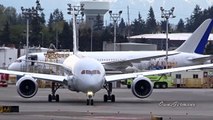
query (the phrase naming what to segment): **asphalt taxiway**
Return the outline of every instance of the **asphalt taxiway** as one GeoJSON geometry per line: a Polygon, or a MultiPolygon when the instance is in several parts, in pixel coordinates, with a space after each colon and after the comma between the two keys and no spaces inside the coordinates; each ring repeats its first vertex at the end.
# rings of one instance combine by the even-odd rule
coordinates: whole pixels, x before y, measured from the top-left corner
{"type": "Polygon", "coordinates": [[[191,120],[213,120],[213,89],[154,89],[153,94],[149,98],[143,99],[138,99],[132,94],[130,89],[125,88],[117,89],[113,89],[113,93],[115,94],[116,98],[116,102],[114,103],[109,102],[105,103],[103,101],[103,96],[106,92],[104,89],[95,94],[94,99],[94,106],[86,106],[86,94],[80,93],[72,92],[66,89],[60,89],[56,92],[60,95],[60,102],[58,103],[54,102],[50,103],[47,101],[50,90],[49,88],[40,88],[37,94],[33,98],[27,99],[22,98],[17,94],[15,85],[10,85],[6,88],[0,88],[0,105],[19,106],[19,113],[0,113],[0,120],[64,120],[68,120],[72,119],[77,120],[101,120],[99,119],[108,120],[114,119],[119,120],[150,120],[152,116],[156,116],[161,117],[165,120],[184,120],[182,119],[191,120]]]}

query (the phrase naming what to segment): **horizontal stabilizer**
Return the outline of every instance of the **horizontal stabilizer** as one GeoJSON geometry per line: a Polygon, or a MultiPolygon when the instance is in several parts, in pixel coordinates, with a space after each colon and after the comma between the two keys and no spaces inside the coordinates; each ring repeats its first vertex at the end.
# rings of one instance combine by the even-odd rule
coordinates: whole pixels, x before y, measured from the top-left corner
{"type": "Polygon", "coordinates": [[[188,58],[188,60],[195,62],[204,62],[210,60],[212,60],[213,58],[213,56],[211,55],[203,55],[201,58],[200,56],[196,58],[188,58]]]}

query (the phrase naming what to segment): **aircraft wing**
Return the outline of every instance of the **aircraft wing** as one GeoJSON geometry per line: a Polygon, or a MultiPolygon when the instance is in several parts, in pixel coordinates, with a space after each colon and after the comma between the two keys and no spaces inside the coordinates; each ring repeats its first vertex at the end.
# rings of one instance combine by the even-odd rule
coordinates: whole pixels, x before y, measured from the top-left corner
{"type": "Polygon", "coordinates": [[[67,71],[69,71],[71,70],[67,67],[60,63],[51,62],[41,61],[30,60],[26,60],[24,61],[31,62],[38,63],[50,65],[57,66],[62,68],[67,71]]]}
{"type": "Polygon", "coordinates": [[[63,83],[66,78],[65,76],[55,75],[43,74],[37,73],[23,72],[8,70],[4,70],[0,69],[0,73],[10,74],[15,75],[22,76],[27,75],[31,76],[36,79],[47,80],[56,82],[63,83]]]}
{"type": "MultiPolygon", "coordinates": [[[[165,55],[165,53],[161,54],[155,55],[147,55],[147,57],[139,58],[132,58],[124,60],[115,61],[111,61],[101,62],[103,65],[110,66],[117,68],[117,67],[120,68],[120,67],[125,68],[129,66],[132,66],[132,63],[138,63],[144,60],[148,60],[153,59],[160,57],[164,57],[165,55]]],[[[168,56],[177,54],[180,52],[174,51],[169,51],[168,56]]]]}
{"type": "Polygon", "coordinates": [[[55,66],[59,66],[65,68],[66,69],[70,69],[68,68],[62,64],[61,63],[51,62],[43,61],[29,60],[24,60],[24,61],[37,63],[46,64],[55,66]]]}
{"type": "Polygon", "coordinates": [[[106,81],[109,82],[118,81],[130,78],[135,78],[139,76],[152,75],[163,74],[168,73],[181,71],[194,69],[205,68],[209,67],[213,67],[213,64],[205,64],[203,65],[197,65],[193,66],[181,67],[168,69],[158,70],[154,70],[143,72],[131,73],[125,74],[109,75],[105,77],[106,81]]]}

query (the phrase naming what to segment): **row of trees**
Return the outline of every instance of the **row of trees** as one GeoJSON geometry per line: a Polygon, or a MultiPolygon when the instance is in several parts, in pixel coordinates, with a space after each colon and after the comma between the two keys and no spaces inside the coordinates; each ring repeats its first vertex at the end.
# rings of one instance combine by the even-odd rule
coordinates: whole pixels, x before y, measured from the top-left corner
{"type": "MultiPolygon", "coordinates": [[[[58,48],[65,49],[72,49],[73,45],[72,46],[73,35],[72,30],[72,26],[71,22],[65,21],[63,16],[64,16],[62,12],[57,9],[52,13],[50,15],[48,21],[45,21],[45,14],[43,13],[38,17],[30,20],[30,46],[37,46],[48,47],[51,43],[55,44],[58,48]]],[[[12,7],[5,7],[2,5],[0,5],[0,45],[4,45],[8,46],[15,45],[16,47],[20,47],[24,45],[26,40],[26,21],[24,17],[20,14],[16,13],[16,9],[12,7]]],[[[159,21],[161,22],[156,21],[154,13],[152,7],[150,7],[147,18],[143,19],[140,13],[138,13],[138,17],[132,21],[130,25],[126,24],[123,17],[118,25],[117,40],[117,42],[127,42],[127,34],[134,35],[152,33],[156,33],[160,32],[165,31],[165,21],[159,21]]],[[[106,25],[108,26],[103,27],[103,22],[98,14],[94,23],[93,31],[90,26],[84,23],[80,22],[79,27],[79,44],[80,50],[84,51],[91,50],[90,45],[91,33],[93,33],[93,50],[102,50],[103,41],[109,42],[113,41],[113,24],[106,25]]],[[[173,25],[176,27],[171,27],[172,25],[169,25],[170,31],[177,32],[191,32],[195,30],[206,18],[212,18],[213,14],[213,6],[203,10],[197,5],[194,9],[193,14],[184,21],[183,19],[180,19],[177,25],[173,25]]]]}

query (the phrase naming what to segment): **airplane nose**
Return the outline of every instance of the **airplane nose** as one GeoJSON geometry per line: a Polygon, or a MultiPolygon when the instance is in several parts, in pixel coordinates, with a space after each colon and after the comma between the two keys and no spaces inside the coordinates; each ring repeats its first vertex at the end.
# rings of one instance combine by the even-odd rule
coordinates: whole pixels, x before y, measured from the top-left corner
{"type": "Polygon", "coordinates": [[[21,65],[17,63],[13,63],[9,65],[8,68],[10,70],[20,71],[21,69],[21,65]]]}
{"type": "Polygon", "coordinates": [[[81,81],[79,81],[79,86],[82,86],[79,88],[82,88],[82,91],[86,91],[84,92],[91,91],[96,92],[100,90],[102,88],[103,84],[103,80],[101,78],[93,77],[89,77],[91,78],[87,77],[87,79],[81,79],[81,81]]]}

